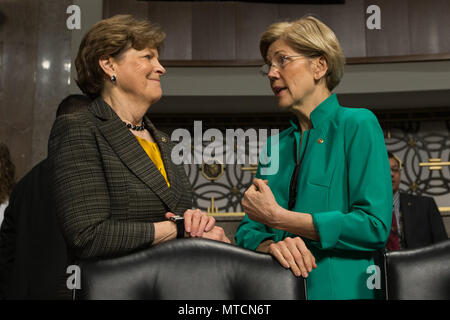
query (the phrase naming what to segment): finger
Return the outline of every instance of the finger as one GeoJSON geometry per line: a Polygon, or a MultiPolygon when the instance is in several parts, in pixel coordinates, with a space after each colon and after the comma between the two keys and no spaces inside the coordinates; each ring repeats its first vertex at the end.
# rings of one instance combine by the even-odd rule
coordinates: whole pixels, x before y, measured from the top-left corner
{"type": "Polygon", "coordinates": [[[268,185],[269,181],[266,179],[262,181],[267,185],[268,185]]]}
{"type": "Polygon", "coordinates": [[[205,232],[209,232],[214,227],[215,223],[215,218],[211,216],[208,216],[208,221],[206,225],[204,230],[205,232]]]}
{"type": "Polygon", "coordinates": [[[200,218],[200,221],[199,226],[197,232],[197,236],[200,237],[202,236],[206,226],[209,220],[209,217],[205,214],[207,213],[203,213],[200,218]]]}
{"type": "Polygon", "coordinates": [[[296,238],[292,240],[293,249],[292,247],[290,251],[295,252],[295,258],[298,264],[302,264],[304,267],[304,272],[310,272],[312,269],[312,263],[311,254],[300,238],[296,238]]]}
{"type": "Polygon", "coordinates": [[[255,178],[253,181],[254,185],[255,185],[257,190],[259,191],[263,191],[266,186],[266,184],[260,179],[255,178]]]}
{"type": "Polygon", "coordinates": [[[185,230],[188,234],[189,233],[191,232],[192,218],[192,214],[193,210],[189,209],[185,211],[184,216],[185,226],[185,230]]]}
{"type": "Polygon", "coordinates": [[[201,215],[202,217],[200,210],[196,209],[198,210],[194,210],[191,220],[191,235],[196,236],[197,233],[199,229],[199,227],[201,220],[201,215]]]}
{"type": "Polygon", "coordinates": [[[170,219],[170,217],[175,216],[175,214],[171,212],[166,212],[165,216],[167,218],[165,219],[170,219]]]}
{"type": "Polygon", "coordinates": [[[244,192],[244,197],[248,196],[246,197],[250,196],[248,195],[256,191],[257,188],[256,187],[253,183],[252,185],[250,185],[248,189],[244,192]]]}
{"type": "Polygon", "coordinates": [[[306,278],[307,276],[307,272],[305,267],[303,261],[302,257],[296,246],[289,243],[286,246],[282,247],[282,253],[289,264],[292,271],[297,277],[302,276],[306,278]]]}
{"type": "Polygon", "coordinates": [[[315,258],[311,252],[307,247],[303,241],[299,237],[298,239],[302,242],[298,242],[297,245],[298,248],[303,257],[303,259],[307,268],[310,273],[314,267],[315,269],[317,266],[315,262],[315,258]]]}
{"type": "Polygon", "coordinates": [[[277,260],[284,268],[289,269],[290,267],[289,263],[286,260],[280,250],[279,246],[275,243],[269,246],[269,253],[277,259],[277,260]]]}

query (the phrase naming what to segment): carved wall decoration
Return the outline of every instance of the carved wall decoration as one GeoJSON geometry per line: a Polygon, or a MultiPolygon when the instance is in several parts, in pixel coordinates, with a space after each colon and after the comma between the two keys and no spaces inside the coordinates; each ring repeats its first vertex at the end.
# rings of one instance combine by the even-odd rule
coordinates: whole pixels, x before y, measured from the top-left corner
{"type": "MultiPolygon", "coordinates": [[[[429,119],[425,117],[420,118],[416,115],[404,111],[403,115],[397,112],[395,117],[388,112],[375,112],[379,119],[384,132],[387,150],[396,154],[403,161],[403,168],[400,189],[407,193],[430,196],[434,197],[443,215],[450,215],[450,116],[441,120],[435,118],[429,119]]],[[[215,163],[210,165],[204,164],[185,165],[186,171],[193,186],[194,194],[194,206],[206,211],[225,213],[232,215],[237,215],[242,212],[241,203],[245,191],[251,184],[256,171],[256,165],[251,163],[239,164],[225,164],[215,163]]],[[[242,117],[246,120],[239,123],[239,117],[233,114],[233,128],[244,128],[267,129],[278,128],[280,132],[289,126],[290,115],[282,114],[257,115],[252,122],[251,117],[242,117]]],[[[214,126],[223,132],[229,127],[230,122],[218,120],[217,115],[202,115],[204,130],[214,126]]],[[[196,117],[191,115],[191,119],[184,117],[184,126],[188,131],[196,117]]],[[[172,119],[176,124],[181,125],[181,119],[172,119]]],[[[175,128],[165,126],[166,133],[175,128]]],[[[235,148],[234,152],[240,152],[235,148]]],[[[157,122],[154,115],[153,120],[157,122]]]]}

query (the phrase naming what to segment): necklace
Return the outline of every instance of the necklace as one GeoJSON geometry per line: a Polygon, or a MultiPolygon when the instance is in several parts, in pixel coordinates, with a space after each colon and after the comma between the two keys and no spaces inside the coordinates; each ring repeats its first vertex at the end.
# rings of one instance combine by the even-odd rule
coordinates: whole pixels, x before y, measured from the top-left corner
{"type": "Polygon", "coordinates": [[[143,121],[141,126],[135,125],[130,124],[123,121],[123,122],[126,126],[129,129],[137,131],[141,131],[145,130],[145,125],[143,121]]]}

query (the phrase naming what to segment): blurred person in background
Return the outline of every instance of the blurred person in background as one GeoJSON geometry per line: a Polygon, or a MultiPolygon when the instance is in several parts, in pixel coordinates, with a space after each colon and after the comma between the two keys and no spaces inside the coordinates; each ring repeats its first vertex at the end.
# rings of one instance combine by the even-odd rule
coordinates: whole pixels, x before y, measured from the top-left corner
{"type": "Polygon", "coordinates": [[[15,167],[11,159],[10,154],[8,147],[4,143],[0,142],[0,226],[4,216],[4,212],[9,202],[9,198],[15,184],[15,167]]]}

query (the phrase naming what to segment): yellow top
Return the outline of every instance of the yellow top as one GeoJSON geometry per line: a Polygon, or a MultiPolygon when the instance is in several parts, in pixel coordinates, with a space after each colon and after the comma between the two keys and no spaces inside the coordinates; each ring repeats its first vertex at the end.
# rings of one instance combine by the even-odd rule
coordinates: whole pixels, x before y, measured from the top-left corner
{"type": "Polygon", "coordinates": [[[165,179],[167,183],[168,187],[170,187],[170,183],[169,183],[162,159],[158,146],[155,142],[151,142],[147,140],[140,138],[136,136],[137,139],[147,154],[153,162],[165,179]]]}

